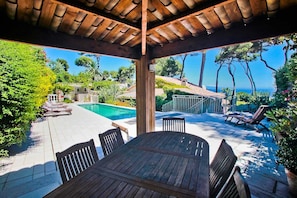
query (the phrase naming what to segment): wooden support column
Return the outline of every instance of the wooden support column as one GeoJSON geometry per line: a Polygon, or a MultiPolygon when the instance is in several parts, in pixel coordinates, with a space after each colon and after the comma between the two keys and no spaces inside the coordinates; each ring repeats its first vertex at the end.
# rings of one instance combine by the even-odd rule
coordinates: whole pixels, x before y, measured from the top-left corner
{"type": "Polygon", "coordinates": [[[136,115],[137,121],[137,135],[156,130],[155,129],[155,73],[149,71],[149,66],[150,62],[147,55],[143,55],[140,60],[136,61],[136,103],[137,117],[136,115]]]}

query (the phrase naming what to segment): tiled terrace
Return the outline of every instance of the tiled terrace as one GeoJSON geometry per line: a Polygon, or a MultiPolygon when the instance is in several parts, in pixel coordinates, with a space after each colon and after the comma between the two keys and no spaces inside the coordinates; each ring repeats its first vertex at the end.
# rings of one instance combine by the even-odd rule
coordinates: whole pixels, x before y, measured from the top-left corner
{"type": "MultiPolygon", "coordinates": [[[[0,160],[0,197],[41,197],[62,184],[55,162],[55,153],[61,151],[74,144],[79,142],[86,141],[93,137],[100,159],[103,155],[98,136],[98,134],[112,127],[112,121],[75,105],[71,104],[73,111],[72,115],[66,116],[50,117],[33,123],[29,135],[27,142],[20,147],[14,146],[11,150],[11,157],[0,160]]],[[[275,162],[275,151],[277,147],[270,132],[264,131],[259,133],[254,130],[248,129],[231,124],[225,123],[222,115],[216,114],[210,114],[196,115],[173,112],[170,114],[184,116],[186,119],[186,132],[203,137],[208,141],[210,146],[210,160],[213,157],[223,137],[233,148],[235,153],[238,157],[237,163],[241,168],[243,174],[248,182],[253,197],[290,197],[288,193],[286,177],[282,166],[278,166],[275,162]]],[[[116,121],[128,128],[130,138],[135,137],[136,126],[135,118],[116,121]]],[[[167,114],[158,113],[156,116],[156,130],[161,130],[161,117],[167,114]]]]}

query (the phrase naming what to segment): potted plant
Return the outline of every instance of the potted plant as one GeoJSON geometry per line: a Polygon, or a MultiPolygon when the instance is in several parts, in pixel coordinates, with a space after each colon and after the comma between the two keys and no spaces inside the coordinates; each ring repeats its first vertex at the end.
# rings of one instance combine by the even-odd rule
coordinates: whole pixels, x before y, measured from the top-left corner
{"type": "Polygon", "coordinates": [[[270,130],[275,134],[277,141],[278,147],[278,151],[276,152],[277,160],[280,164],[284,165],[287,176],[289,187],[290,193],[295,197],[297,197],[297,53],[291,57],[291,58],[286,65],[278,70],[275,74],[277,89],[278,90],[275,96],[275,102],[276,108],[267,112],[266,115],[269,119],[271,123],[270,130]]]}
{"type": "Polygon", "coordinates": [[[290,102],[287,106],[269,111],[266,115],[270,120],[271,123],[270,130],[276,134],[278,146],[279,147],[276,153],[278,163],[284,165],[288,181],[290,193],[295,196],[297,196],[297,102],[290,102]]]}

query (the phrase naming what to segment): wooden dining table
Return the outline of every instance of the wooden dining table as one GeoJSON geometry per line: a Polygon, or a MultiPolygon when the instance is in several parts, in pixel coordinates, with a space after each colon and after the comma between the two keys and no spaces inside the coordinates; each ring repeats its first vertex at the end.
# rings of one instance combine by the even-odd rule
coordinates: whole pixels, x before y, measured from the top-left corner
{"type": "Polygon", "coordinates": [[[166,131],[158,131],[154,132],[149,132],[138,136],[122,146],[107,156],[103,158],[71,180],[63,184],[45,196],[46,198],[55,197],[145,197],[209,197],[209,146],[207,141],[200,137],[185,133],[166,131]]]}

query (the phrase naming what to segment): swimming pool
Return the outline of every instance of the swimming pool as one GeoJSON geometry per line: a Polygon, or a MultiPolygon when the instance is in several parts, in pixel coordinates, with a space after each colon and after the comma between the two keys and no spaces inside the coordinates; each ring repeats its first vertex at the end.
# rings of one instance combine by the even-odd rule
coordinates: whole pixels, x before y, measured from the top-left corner
{"type": "Polygon", "coordinates": [[[134,117],[136,116],[136,110],[132,109],[115,106],[103,104],[99,103],[100,104],[82,104],[78,106],[80,106],[95,113],[105,117],[112,120],[116,120],[134,117]]]}

